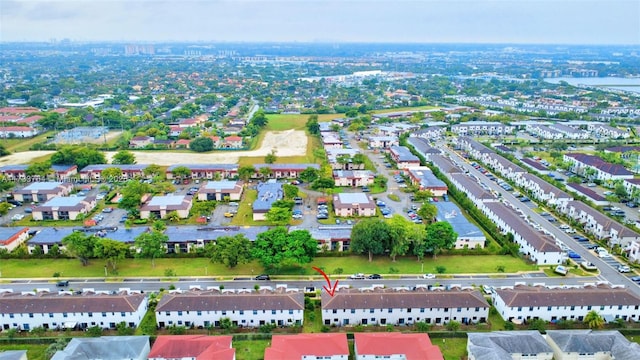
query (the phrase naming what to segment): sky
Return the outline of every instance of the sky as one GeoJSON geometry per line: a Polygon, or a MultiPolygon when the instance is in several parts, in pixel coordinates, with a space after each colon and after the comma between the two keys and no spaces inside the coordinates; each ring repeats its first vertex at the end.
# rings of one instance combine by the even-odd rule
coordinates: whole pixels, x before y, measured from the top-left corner
{"type": "Polygon", "coordinates": [[[207,42],[337,42],[441,43],[596,44],[640,44],[640,0],[176,0],[170,1],[148,0],[0,0],[0,41],[43,41],[69,39],[76,41],[91,41],[158,42],[162,41],[207,42]]]}

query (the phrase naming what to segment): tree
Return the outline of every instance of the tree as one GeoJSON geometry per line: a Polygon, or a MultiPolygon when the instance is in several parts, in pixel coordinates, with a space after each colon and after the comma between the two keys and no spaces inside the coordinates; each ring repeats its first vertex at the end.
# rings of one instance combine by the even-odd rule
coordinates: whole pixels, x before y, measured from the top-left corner
{"type": "Polygon", "coordinates": [[[319,175],[319,171],[316,169],[312,167],[307,167],[307,168],[301,171],[299,175],[299,178],[304,181],[308,183],[310,183],[318,179],[319,175]]]}
{"type": "Polygon", "coordinates": [[[120,168],[116,167],[108,167],[101,172],[100,176],[102,181],[111,182],[120,182],[122,178],[122,171],[120,168]]]}
{"type": "Polygon", "coordinates": [[[242,180],[246,182],[256,173],[256,169],[252,166],[240,166],[238,170],[238,177],[242,180]]]}
{"type": "Polygon", "coordinates": [[[184,166],[178,166],[172,169],[172,173],[173,177],[183,180],[184,179],[191,176],[191,170],[188,168],[184,166]]]}
{"type": "Polygon", "coordinates": [[[53,172],[51,166],[51,162],[47,161],[41,162],[35,162],[29,165],[25,171],[26,176],[33,178],[33,177],[38,176],[44,179],[53,172]]]}
{"type": "Polygon", "coordinates": [[[117,260],[125,259],[126,256],[129,252],[130,246],[126,244],[112,239],[106,238],[101,238],[95,242],[94,249],[94,256],[98,258],[107,260],[109,265],[111,266],[112,270],[116,270],[116,266],[117,260]]]}
{"type": "Polygon", "coordinates": [[[249,122],[250,124],[255,126],[259,128],[262,128],[267,125],[268,121],[263,109],[260,109],[254,113],[249,122]]]}
{"type": "Polygon", "coordinates": [[[614,191],[615,195],[619,198],[622,199],[626,199],[628,198],[628,194],[626,189],[623,183],[622,182],[618,182],[615,186],[614,191]]]}
{"type": "Polygon", "coordinates": [[[288,266],[296,266],[311,262],[317,251],[317,242],[312,238],[310,233],[306,230],[296,230],[289,232],[283,227],[276,227],[258,235],[253,245],[252,252],[252,256],[260,261],[265,268],[288,266]]]}
{"type": "Polygon", "coordinates": [[[45,351],[45,355],[47,359],[51,359],[58,351],[61,351],[65,349],[69,341],[69,340],[63,337],[61,337],[56,339],[54,343],[52,343],[47,347],[45,351]]]}
{"type": "Polygon", "coordinates": [[[283,188],[284,195],[286,199],[291,199],[298,196],[299,192],[299,188],[297,186],[289,184],[285,184],[284,183],[283,188]]]}
{"type": "Polygon", "coordinates": [[[418,190],[420,191],[416,191],[414,195],[414,199],[417,201],[428,201],[432,199],[433,197],[433,193],[429,190],[418,190]]]}
{"type": "Polygon", "coordinates": [[[381,220],[377,219],[366,219],[359,222],[354,225],[351,232],[351,251],[355,253],[367,254],[370,262],[373,260],[373,255],[383,254],[389,247],[391,236],[388,224],[381,220]]]}
{"type": "Polygon", "coordinates": [[[65,247],[68,253],[80,260],[83,266],[87,266],[89,259],[94,255],[94,240],[89,236],[79,231],[75,231],[70,234],[64,237],[61,242],[65,247]]]}
{"type": "Polygon", "coordinates": [[[292,212],[289,208],[272,206],[266,214],[266,220],[275,225],[281,226],[285,225],[289,222],[292,217],[292,212]]]}
{"type": "Polygon", "coordinates": [[[212,262],[222,263],[229,268],[233,268],[239,264],[247,263],[251,261],[251,241],[242,234],[240,234],[233,236],[223,236],[216,239],[216,242],[209,242],[205,247],[205,255],[210,258],[212,262]]]}
{"type": "Polygon", "coordinates": [[[366,156],[365,155],[361,153],[358,153],[354,155],[352,159],[352,163],[356,165],[364,164],[366,160],[366,156]]]}
{"type": "Polygon", "coordinates": [[[12,205],[6,202],[0,202],[0,215],[4,216],[4,215],[8,214],[9,210],[11,210],[11,207],[12,205]]]}
{"type": "Polygon", "coordinates": [[[425,234],[424,226],[413,223],[406,218],[397,214],[385,221],[389,226],[389,232],[391,235],[391,248],[389,254],[394,261],[396,261],[396,256],[400,255],[401,256],[406,255],[409,250],[410,245],[416,246],[423,242],[425,234]]]}
{"type": "Polygon", "coordinates": [[[333,188],[335,186],[335,182],[333,178],[324,177],[320,177],[311,184],[311,189],[316,190],[321,190],[333,188]]]}
{"type": "Polygon", "coordinates": [[[265,179],[269,178],[273,173],[272,169],[270,167],[264,166],[266,167],[261,167],[259,170],[260,175],[265,179]]]}
{"type": "Polygon", "coordinates": [[[390,243],[390,255],[394,263],[397,255],[404,256],[409,249],[410,241],[407,235],[410,228],[414,224],[404,217],[398,214],[395,214],[389,219],[385,221],[389,225],[390,243]]]}
{"type": "Polygon", "coordinates": [[[314,148],[312,152],[315,161],[316,160],[320,159],[324,160],[326,156],[326,152],[323,148],[319,147],[320,148],[314,148]]]}
{"type": "Polygon", "coordinates": [[[134,164],[136,163],[135,156],[133,153],[127,150],[123,150],[119,151],[114,155],[112,160],[112,164],[134,164]]]}
{"type": "Polygon", "coordinates": [[[310,134],[315,135],[319,135],[320,133],[320,127],[318,121],[318,115],[316,114],[312,114],[314,115],[310,115],[306,123],[306,127],[310,134]]]}
{"type": "Polygon", "coordinates": [[[84,146],[65,146],[52,155],[51,160],[52,164],[75,165],[80,169],[92,164],[106,164],[106,159],[104,155],[101,151],[84,146]]]}
{"type": "Polygon", "coordinates": [[[151,191],[149,184],[133,180],[129,180],[126,184],[121,190],[122,196],[120,203],[120,207],[125,209],[131,212],[137,211],[139,204],[140,206],[141,200],[143,195],[151,191]]]}
{"type": "Polygon", "coordinates": [[[199,152],[205,152],[213,150],[214,146],[213,140],[211,138],[207,137],[198,137],[189,143],[189,148],[194,151],[199,152]]]}
{"type": "Polygon", "coordinates": [[[425,245],[432,253],[434,258],[441,249],[449,249],[454,245],[457,238],[457,233],[453,229],[450,223],[441,221],[427,225],[426,232],[425,245]]]}
{"type": "Polygon", "coordinates": [[[585,316],[583,322],[591,329],[598,329],[603,327],[604,325],[604,320],[597,311],[593,310],[590,310],[585,316]]]}
{"type": "Polygon", "coordinates": [[[155,164],[151,164],[144,168],[143,170],[143,174],[148,177],[150,176],[153,177],[157,176],[161,174],[161,168],[159,165],[155,164]]]}
{"type": "Polygon", "coordinates": [[[138,249],[136,256],[140,258],[152,258],[152,267],[155,267],[155,258],[160,257],[166,253],[166,244],[168,240],[168,236],[156,231],[152,231],[143,233],[136,237],[134,241],[135,245],[138,249]]]}
{"type": "Polygon", "coordinates": [[[277,157],[274,150],[273,150],[268,154],[266,155],[264,161],[268,164],[272,164],[276,162],[277,158],[277,157]]]}
{"type": "Polygon", "coordinates": [[[424,202],[421,207],[417,210],[417,214],[424,219],[427,223],[431,223],[435,218],[438,210],[436,206],[430,203],[426,202],[424,202]]]}

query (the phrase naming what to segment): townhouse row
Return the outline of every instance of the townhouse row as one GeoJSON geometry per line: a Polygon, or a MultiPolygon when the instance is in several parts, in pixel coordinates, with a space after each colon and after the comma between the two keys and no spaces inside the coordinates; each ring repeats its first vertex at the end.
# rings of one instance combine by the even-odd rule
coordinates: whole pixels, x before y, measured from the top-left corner
{"type": "MultiPolygon", "coordinates": [[[[382,285],[374,285],[364,288],[351,288],[340,285],[333,296],[323,292],[321,299],[322,324],[330,326],[382,325],[407,326],[422,322],[437,325],[444,325],[452,321],[468,324],[487,322],[490,305],[481,293],[473,288],[454,285],[446,287],[424,284],[413,287],[386,288],[382,285]]],[[[304,326],[304,291],[279,284],[274,287],[261,286],[256,289],[222,289],[216,286],[204,288],[193,286],[188,290],[171,290],[161,298],[155,309],[157,326],[161,328],[179,326],[198,328],[219,327],[224,318],[237,327],[255,328],[267,324],[280,327],[304,326]]],[[[51,329],[84,329],[95,326],[113,330],[121,321],[130,327],[138,327],[147,309],[147,295],[128,289],[112,292],[85,289],[51,292],[47,289],[37,289],[31,292],[14,293],[10,290],[0,290],[0,328],[4,330],[15,329],[26,331],[39,327],[51,329]]],[[[545,287],[542,283],[533,286],[519,285],[496,289],[492,295],[492,302],[500,314],[507,321],[522,323],[537,319],[553,322],[564,320],[583,321],[587,313],[595,309],[607,322],[618,321],[639,322],[640,297],[623,287],[601,283],[570,287],[545,287]]]]}
{"type": "MultiPolygon", "coordinates": [[[[473,158],[484,163],[501,176],[512,181],[527,192],[531,197],[546,204],[571,219],[580,223],[584,230],[600,240],[606,240],[611,246],[619,245],[629,254],[633,248],[639,247],[636,243],[640,242],[640,234],[628,228],[624,225],[604,215],[598,210],[579,201],[575,201],[572,196],[535,175],[531,174],[487,147],[468,137],[461,137],[458,142],[461,149],[465,151],[473,158]]],[[[576,160],[584,157],[567,154],[566,158],[576,160]]],[[[613,176],[612,172],[608,174],[604,177],[613,176]]]]}

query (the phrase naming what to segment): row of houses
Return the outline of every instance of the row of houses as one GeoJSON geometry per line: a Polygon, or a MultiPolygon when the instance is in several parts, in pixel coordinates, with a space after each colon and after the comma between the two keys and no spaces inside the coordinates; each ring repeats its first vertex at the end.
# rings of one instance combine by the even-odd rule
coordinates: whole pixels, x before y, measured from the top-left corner
{"type": "MultiPolygon", "coordinates": [[[[468,137],[460,137],[459,142],[460,147],[472,157],[484,163],[502,176],[513,181],[528,193],[532,198],[545,203],[571,219],[580,223],[586,232],[590,233],[600,240],[605,240],[611,245],[620,245],[629,253],[640,240],[640,234],[628,228],[624,225],[604,215],[599,211],[579,201],[575,201],[572,196],[558,188],[523,169],[497,154],[487,147],[468,137]]],[[[639,261],[640,259],[631,258],[632,261],[639,261]]],[[[577,157],[569,156],[572,160],[577,157]]]]}
{"type": "MultiPolygon", "coordinates": [[[[73,338],[63,350],[55,353],[51,360],[100,359],[160,360],[183,359],[203,359],[236,360],[236,350],[233,346],[233,337],[229,335],[221,336],[191,335],[161,335],[151,342],[148,336],[125,336],[121,337],[107,336],[96,338],[73,338]]],[[[376,333],[355,333],[353,340],[353,351],[356,360],[362,360],[386,358],[401,358],[407,360],[443,360],[443,356],[439,348],[431,343],[428,334],[376,333]]],[[[349,344],[346,333],[274,335],[264,353],[264,360],[312,359],[345,360],[350,357],[349,344]]],[[[14,354],[3,353],[3,360],[26,360],[26,351],[14,354]],[[4,357],[6,355],[13,355],[17,357],[4,357]]]]}
{"type": "MultiPolygon", "coordinates": [[[[156,139],[151,136],[135,136],[129,142],[129,148],[134,149],[142,149],[156,145],[163,145],[169,148],[189,148],[189,145],[192,140],[188,139],[169,140],[165,139],[156,139]]],[[[208,136],[213,142],[214,149],[239,149],[243,148],[243,138],[239,136],[231,135],[223,138],[216,136],[208,136]]],[[[171,128],[170,136],[179,136],[184,129],[179,127],[175,128],[171,128]]]]}
{"type": "Polygon", "coordinates": [[[478,332],[468,333],[467,352],[469,360],[508,360],[517,359],[546,360],[576,360],[599,359],[634,360],[640,353],[640,345],[630,341],[617,331],[571,330],[547,330],[544,335],[534,330],[527,331],[501,331],[485,333],[478,332]]]}
{"type": "Polygon", "coordinates": [[[496,224],[499,229],[505,233],[513,233],[514,242],[519,245],[519,252],[535,263],[541,265],[556,265],[561,263],[563,259],[562,249],[558,246],[553,238],[534,229],[531,224],[524,219],[522,215],[513,208],[502,202],[494,195],[479,185],[477,181],[461,171],[459,167],[446,157],[441,155],[433,155],[431,159],[433,164],[461,191],[491,220],[496,224]]]}
{"type": "MultiPolygon", "coordinates": [[[[339,285],[333,296],[323,291],[321,301],[322,323],[328,326],[348,327],[359,325],[382,325],[407,326],[421,322],[431,324],[442,325],[455,321],[465,324],[483,323],[488,319],[490,305],[481,293],[474,288],[451,285],[447,287],[428,285],[388,288],[376,284],[363,288],[353,288],[339,285]]],[[[274,287],[262,286],[255,289],[225,289],[215,286],[204,288],[193,286],[188,290],[171,290],[161,298],[155,310],[157,326],[161,328],[176,326],[199,328],[219,327],[222,319],[228,319],[234,326],[252,328],[268,324],[280,327],[304,325],[304,291],[279,284],[274,287]]],[[[52,329],[84,329],[95,326],[113,330],[121,321],[130,327],[138,327],[147,307],[146,294],[126,289],[113,293],[87,289],[50,293],[47,288],[28,292],[15,293],[10,290],[0,290],[0,325],[3,330],[14,329],[28,331],[37,327],[52,329]]],[[[537,319],[554,322],[563,320],[581,322],[589,312],[595,311],[607,322],[619,321],[636,322],[640,320],[640,297],[622,286],[613,286],[601,283],[581,286],[567,286],[545,287],[543,283],[529,286],[523,284],[495,289],[492,295],[492,302],[504,319],[516,323],[524,323],[537,319]]]]}
{"type": "MultiPolygon", "coordinates": [[[[70,181],[77,177],[84,181],[125,181],[130,179],[151,178],[151,175],[144,174],[149,164],[94,164],[85,167],[79,171],[75,165],[53,165],[50,179],[61,181],[70,181]],[[118,168],[122,173],[115,179],[104,179],[101,175],[104,170],[110,168],[118,168]]],[[[179,167],[184,167],[190,170],[190,174],[186,178],[194,180],[209,180],[234,178],[238,176],[238,164],[177,164],[168,167],[165,173],[166,178],[170,180],[175,179],[174,170],[179,167]]],[[[319,170],[319,164],[254,164],[256,170],[252,177],[256,179],[266,177],[259,171],[263,168],[269,168],[271,171],[268,177],[277,179],[286,178],[298,178],[301,172],[308,168],[319,170]]],[[[28,165],[8,165],[0,167],[0,175],[4,176],[8,181],[25,182],[44,181],[48,179],[40,176],[27,175],[28,165]]]]}

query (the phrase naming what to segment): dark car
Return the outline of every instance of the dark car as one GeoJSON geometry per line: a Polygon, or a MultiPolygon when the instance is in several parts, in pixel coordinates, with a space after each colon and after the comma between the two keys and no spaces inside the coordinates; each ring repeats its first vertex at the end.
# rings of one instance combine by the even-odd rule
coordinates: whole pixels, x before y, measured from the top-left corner
{"type": "Polygon", "coordinates": [[[270,280],[270,276],[265,274],[261,274],[261,275],[256,276],[255,279],[256,280],[270,280]]]}
{"type": "Polygon", "coordinates": [[[7,203],[17,206],[22,206],[22,202],[15,200],[10,200],[12,199],[6,201],[9,202],[7,203]]]}
{"type": "Polygon", "coordinates": [[[369,279],[382,279],[382,276],[378,274],[371,274],[373,275],[369,275],[368,278],[369,279]]]}
{"type": "Polygon", "coordinates": [[[56,285],[58,287],[65,287],[69,285],[69,281],[67,280],[65,281],[58,281],[56,285]]]}

